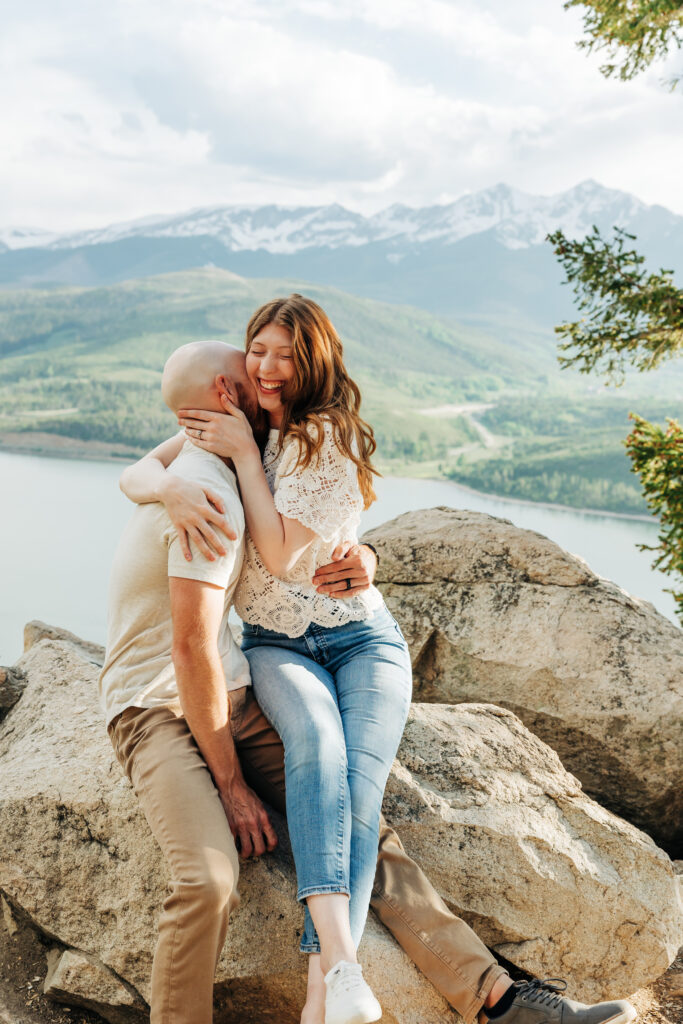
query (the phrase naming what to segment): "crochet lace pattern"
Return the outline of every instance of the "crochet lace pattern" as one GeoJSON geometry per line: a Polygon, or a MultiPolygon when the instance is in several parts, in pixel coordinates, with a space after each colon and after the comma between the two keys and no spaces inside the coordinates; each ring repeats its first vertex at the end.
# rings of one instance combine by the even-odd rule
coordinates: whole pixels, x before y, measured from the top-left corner
{"type": "Polygon", "coordinates": [[[235,610],[243,621],[295,637],[301,636],[312,622],[329,628],[368,618],[384,601],[375,587],[344,601],[316,593],[311,581],[317,568],[331,561],[331,555],[337,544],[357,544],[357,531],[363,506],[356,465],[335,444],[332,425],[327,423],[322,449],[305,469],[298,467],[299,445],[296,438],[286,439],[280,451],[278,445],[278,430],[271,430],[263,458],[264,471],[278,511],[286,517],[299,521],[318,535],[283,579],[275,578],[263,564],[254,542],[247,532],[244,564],[235,596],[235,610]]]}

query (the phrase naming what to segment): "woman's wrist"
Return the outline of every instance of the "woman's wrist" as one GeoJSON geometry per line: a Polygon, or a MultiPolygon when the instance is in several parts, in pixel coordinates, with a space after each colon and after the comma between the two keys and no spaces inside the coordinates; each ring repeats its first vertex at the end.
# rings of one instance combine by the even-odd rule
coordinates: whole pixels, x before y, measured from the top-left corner
{"type": "Polygon", "coordinates": [[[247,469],[254,465],[261,466],[261,454],[256,441],[253,439],[241,449],[233,454],[232,460],[237,469],[247,469]]]}

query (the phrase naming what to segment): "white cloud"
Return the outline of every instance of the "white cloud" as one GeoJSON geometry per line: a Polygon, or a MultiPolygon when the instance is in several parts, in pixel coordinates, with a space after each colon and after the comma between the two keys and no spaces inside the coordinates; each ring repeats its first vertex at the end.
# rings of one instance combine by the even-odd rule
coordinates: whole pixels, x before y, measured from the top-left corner
{"type": "Polygon", "coordinates": [[[8,20],[0,47],[0,90],[13,96],[0,115],[5,152],[0,174],[0,223],[30,223],[61,229],[221,202],[339,202],[368,209],[398,201],[425,204],[502,181],[534,191],[552,193],[590,176],[683,211],[676,170],[683,109],[679,98],[663,91],[654,72],[630,84],[604,81],[597,69],[598,61],[575,50],[580,20],[543,0],[523,0],[504,8],[499,0],[344,0],[114,0],[105,7],[74,0],[66,16],[43,0],[31,0],[8,20]]]}

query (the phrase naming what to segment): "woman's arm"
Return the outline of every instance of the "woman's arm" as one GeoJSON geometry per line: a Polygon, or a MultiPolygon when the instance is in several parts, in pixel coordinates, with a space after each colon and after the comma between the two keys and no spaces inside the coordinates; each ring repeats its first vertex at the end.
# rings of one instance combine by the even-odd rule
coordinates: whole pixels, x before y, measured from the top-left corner
{"type": "Polygon", "coordinates": [[[285,576],[316,537],[316,533],[296,520],[284,516],[277,510],[264,473],[259,450],[255,443],[252,449],[233,459],[237,471],[247,527],[266,568],[277,577],[285,576]]]}
{"type": "Polygon", "coordinates": [[[141,504],[159,501],[163,503],[176,529],[183,554],[189,562],[192,558],[189,539],[193,541],[200,552],[209,560],[215,560],[215,554],[222,557],[226,553],[222,542],[213,527],[223,532],[228,539],[236,540],[237,536],[224,517],[225,508],[222,499],[216,493],[168,472],[167,468],[180,452],[186,439],[184,434],[179,434],[162,443],[141,459],[123,471],[119,483],[121,490],[133,502],[141,504]]]}

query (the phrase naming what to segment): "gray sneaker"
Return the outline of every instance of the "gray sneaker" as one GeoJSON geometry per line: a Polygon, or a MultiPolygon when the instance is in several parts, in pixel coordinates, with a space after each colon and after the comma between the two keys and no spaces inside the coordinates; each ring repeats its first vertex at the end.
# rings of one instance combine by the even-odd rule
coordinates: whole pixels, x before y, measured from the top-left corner
{"type": "Polygon", "coordinates": [[[636,1009],[626,1000],[609,1001],[591,1005],[586,1005],[567,998],[563,994],[567,986],[563,979],[549,978],[549,979],[515,983],[516,994],[512,1005],[501,1015],[493,1019],[492,1024],[629,1024],[636,1016],[636,1009]]]}

